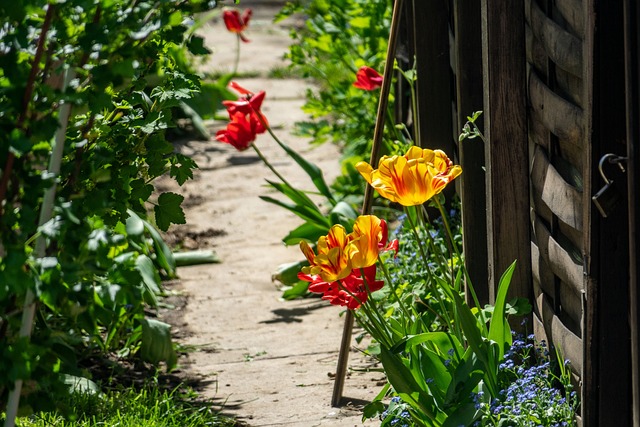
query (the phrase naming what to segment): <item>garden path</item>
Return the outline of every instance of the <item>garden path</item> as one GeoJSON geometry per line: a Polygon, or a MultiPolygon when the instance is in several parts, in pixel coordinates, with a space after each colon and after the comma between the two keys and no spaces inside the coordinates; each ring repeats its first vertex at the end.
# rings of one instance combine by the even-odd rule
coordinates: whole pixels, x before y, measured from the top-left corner
{"type": "MultiPolygon", "coordinates": [[[[366,372],[371,362],[358,351],[351,351],[350,367],[344,390],[344,406],[333,409],[330,404],[343,321],[340,308],[331,306],[316,298],[285,302],[270,276],[279,264],[301,260],[302,255],[297,247],[285,247],[280,240],[301,221],[285,210],[263,201],[257,196],[267,194],[264,179],[273,177],[253,151],[237,152],[232,147],[213,141],[189,141],[181,149],[194,157],[200,167],[193,180],[178,189],[165,182],[166,188],[184,194],[187,225],[175,227],[172,234],[187,248],[214,249],[222,263],[179,268],[179,289],[189,298],[173,328],[184,346],[193,349],[179,361],[185,372],[202,380],[202,396],[213,399],[225,415],[233,415],[251,427],[274,426],[310,427],[315,426],[349,427],[361,425],[361,406],[372,399],[381,388],[383,376],[381,372],[366,372]]],[[[266,90],[267,96],[262,108],[278,135],[295,149],[322,168],[329,183],[339,172],[337,148],[328,143],[311,149],[307,140],[291,134],[293,122],[304,119],[301,109],[309,82],[297,79],[272,79],[268,74],[275,68],[284,69],[283,55],[290,43],[288,32],[295,21],[275,25],[271,19],[283,3],[263,0],[242,0],[241,7],[252,7],[254,14],[246,35],[251,41],[241,46],[240,72],[239,83],[252,91],[266,90]]],[[[219,18],[200,30],[214,54],[203,68],[208,71],[231,70],[235,59],[236,37],[228,32],[219,18]]],[[[277,169],[295,185],[310,189],[306,176],[275,144],[267,135],[260,135],[256,143],[277,169]]],[[[225,124],[216,121],[211,128],[213,132],[225,124]]]]}

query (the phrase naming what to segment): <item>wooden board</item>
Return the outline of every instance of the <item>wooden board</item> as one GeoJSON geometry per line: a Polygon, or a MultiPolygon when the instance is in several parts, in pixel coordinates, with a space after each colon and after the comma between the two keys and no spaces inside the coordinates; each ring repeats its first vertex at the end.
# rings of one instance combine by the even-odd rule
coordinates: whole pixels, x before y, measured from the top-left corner
{"type": "Polygon", "coordinates": [[[546,86],[534,72],[530,72],[529,77],[529,93],[531,108],[540,115],[542,121],[545,127],[560,139],[576,145],[583,144],[583,119],[582,110],[577,106],[562,98],[546,86]]]}
{"type": "Polygon", "coordinates": [[[576,230],[582,230],[583,225],[582,208],[583,199],[582,194],[564,180],[549,161],[543,149],[536,147],[532,164],[531,177],[532,190],[549,208],[557,218],[576,230]]]}
{"type": "Polygon", "coordinates": [[[550,343],[559,348],[562,353],[563,358],[571,361],[571,370],[578,375],[582,372],[583,362],[582,349],[582,339],[570,331],[555,314],[546,294],[542,293],[536,299],[536,305],[537,311],[540,316],[545,331],[550,343]]]}
{"type": "Polygon", "coordinates": [[[569,251],[563,247],[550,235],[549,231],[541,221],[537,220],[534,225],[534,229],[535,241],[545,262],[551,267],[552,272],[562,280],[572,287],[575,293],[581,294],[584,290],[583,266],[574,259],[569,251]]]}
{"type": "Polygon", "coordinates": [[[559,67],[576,76],[582,76],[582,43],[581,39],[566,31],[553,21],[547,17],[537,4],[535,0],[525,0],[525,7],[526,19],[532,30],[534,37],[544,46],[544,50],[557,67],[559,67]]]}

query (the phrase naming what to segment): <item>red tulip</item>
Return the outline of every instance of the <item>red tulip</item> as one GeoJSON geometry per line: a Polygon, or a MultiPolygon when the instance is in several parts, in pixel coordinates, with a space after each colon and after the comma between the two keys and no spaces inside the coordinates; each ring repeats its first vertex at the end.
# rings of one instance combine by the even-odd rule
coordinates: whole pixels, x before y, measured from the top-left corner
{"type": "Polygon", "coordinates": [[[229,144],[236,148],[239,151],[243,151],[250,147],[252,143],[256,138],[256,122],[239,111],[232,116],[232,120],[225,129],[217,132],[216,139],[221,142],[229,144]]]}
{"type": "Polygon", "coordinates": [[[252,9],[246,8],[241,16],[239,10],[235,9],[225,9],[223,12],[223,19],[226,26],[229,31],[238,35],[243,42],[250,42],[242,33],[247,27],[249,23],[252,13],[252,9]]]}
{"type": "Polygon", "coordinates": [[[353,83],[353,86],[360,89],[371,91],[381,87],[383,78],[376,70],[370,67],[366,66],[362,66],[358,71],[356,75],[356,82],[353,83]]]}
{"type": "Polygon", "coordinates": [[[261,91],[255,94],[238,85],[236,82],[232,82],[229,86],[244,95],[236,101],[222,101],[223,105],[227,108],[230,118],[236,113],[240,112],[246,115],[249,115],[251,120],[255,122],[256,133],[262,133],[266,131],[267,119],[260,111],[262,103],[266,95],[265,91],[261,91]]]}
{"type": "Polygon", "coordinates": [[[374,292],[382,288],[384,283],[382,280],[375,280],[376,272],[375,265],[362,269],[365,276],[363,280],[360,269],[354,269],[347,277],[335,282],[329,282],[325,281],[318,275],[306,274],[302,272],[297,275],[302,280],[310,282],[308,290],[313,293],[318,293],[323,294],[321,299],[329,301],[330,304],[341,306],[354,310],[360,307],[367,299],[370,292],[374,292]]]}

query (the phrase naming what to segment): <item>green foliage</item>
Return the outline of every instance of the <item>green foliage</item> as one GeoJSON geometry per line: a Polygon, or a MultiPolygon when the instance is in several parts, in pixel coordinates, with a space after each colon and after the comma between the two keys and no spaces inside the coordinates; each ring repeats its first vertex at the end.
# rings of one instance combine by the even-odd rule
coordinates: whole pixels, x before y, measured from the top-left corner
{"type": "Polygon", "coordinates": [[[53,425],[68,427],[87,427],[99,425],[129,427],[203,427],[207,426],[230,427],[236,425],[234,421],[218,414],[208,402],[202,401],[194,391],[183,386],[168,391],[155,384],[149,384],[140,389],[131,388],[109,391],[99,394],[82,392],[77,389],[75,393],[58,397],[63,412],[40,412],[17,420],[17,427],[48,427],[53,425]]]}
{"type": "MultiPolygon", "coordinates": [[[[306,15],[305,27],[302,31],[294,30],[290,33],[294,41],[288,55],[297,74],[314,79],[318,85],[318,90],[308,90],[303,110],[310,115],[310,120],[296,124],[298,132],[313,139],[317,143],[330,140],[339,144],[343,149],[345,158],[356,157],[360,160],[368,159],[371,148],[371,140],[378,102],[377,91],[367,92],[352,86],[356,79],[355,75],[359,67],[367,65],[382,73],[388,36],[392,2],[388,0],[312,0],[308,2],[297,1],[288,3],[282,10],[278,18],[283,19],[295,12],[302,12],[306,15]]],[[[393,127],[386,132],[393,132],[393,127]]]]}
{"type": "Polygon", "coordinates": [[[166,231],[171,224],[184,223],[181,195],[163,192],[151,203],[155,179],[167,173],[180,184],[193,177],[194,161],[177,153],[166,138],[166,132],[175,126],[174,112],[200,92],[200,81],[188,65],[188,57],[206,53],[201,39],[189,31],[190,18],[215,6],[207,0],[139,0],[133,6],[121,0],[76,0],[60,1],[31,0],[18,2],[4,2],[0,7],[1,28],[0,53],[0,365],[7,367],[0,376],[0,405],[17,378],[31,384],[25,402],[34,406],[54,402],[41,396],[64,387],[64,374],[85,375],[78,367],[78,360],[94,352],[112,352],[124,356],[142,353],[148,360],[176,365],[168,341],[150,342],[148,336],[167,332],[161,328],[150,328],[146,312],[156,308],[162,292],[161,279],[175,275],[175,259],[152,224],[166,231]],[[36,323],[31,341],[18,336],[26,293],[33,292],[37,301],[36,323]],[[57,132],[61,130],[63,150],[59,175],[48,170],[57,132]],[[39,215],[51,208],[52,218],[39,227],[39,215]],[[49,188],[56,188],[52,202],[43,197],[49,188]],[[70,117],[63,115],[60,105],[70,106],[70,117]],[[43,253],[34,248],[41,244],[43,253]]]}

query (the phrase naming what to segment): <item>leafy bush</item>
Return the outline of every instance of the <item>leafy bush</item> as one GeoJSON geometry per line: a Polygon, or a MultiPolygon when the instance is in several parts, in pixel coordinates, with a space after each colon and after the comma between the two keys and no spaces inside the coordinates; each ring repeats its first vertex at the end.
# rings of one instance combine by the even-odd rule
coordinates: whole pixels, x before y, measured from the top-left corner
{"type": "Polygon", "coordinates": [[[168,191],[155,196],[154,179],[167,173],[180,184],[191,178],[196,163],[175,151],[164,135],[174,125],[173,110],[199,92],[199,78],[185,70],[176,59],[176,49],[187,49],[192,54],[203,54],[202,39],[188,32],[191,17],[214,6],[207,0],[156,1],[142,0],[136,2],[80,0],[53,3],[43,0],[30,0],[0,4],[0,186],[0,365],[6,367],[0,375],[0,403],[4,403],[16,380],[25,380],[25,403],[35,408],[52,401],[42,396],[62,387],[64,374],[87,375],[78,368],[78,360],[93,351],[141,355],[154,362],[164,360],[172,368],[176,356],[167,340],[168,325],[147,318],[147,309],[157,307],[161,277],[172,277],[176,265],[154,226],[165,230],[173,223],[183,223],[182,196],[168,191]],[[29,341],[31,312],[31,298],[36,300],[34,334],[29,341]]]}

